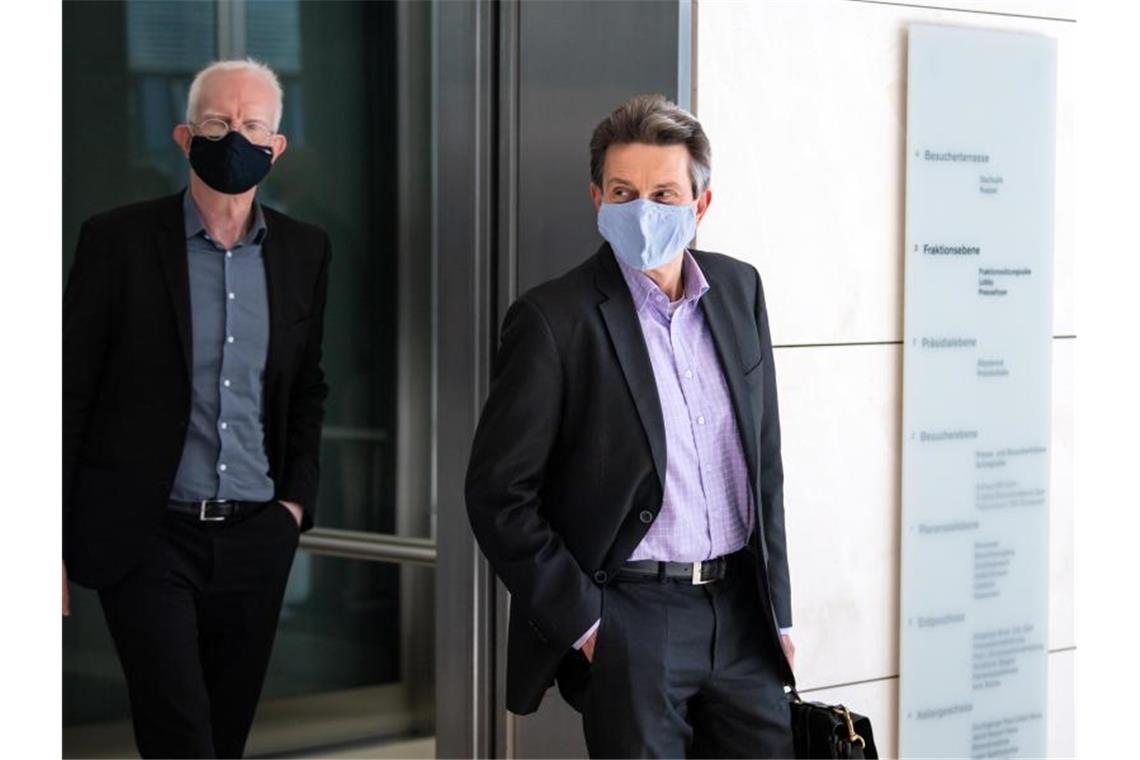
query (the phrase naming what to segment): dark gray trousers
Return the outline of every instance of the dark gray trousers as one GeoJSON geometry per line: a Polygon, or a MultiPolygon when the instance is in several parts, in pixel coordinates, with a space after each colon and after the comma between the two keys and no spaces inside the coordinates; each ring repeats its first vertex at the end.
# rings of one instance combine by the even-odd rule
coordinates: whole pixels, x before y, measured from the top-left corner
{"type": "Polygon", "coordinates": [[[619,579],[603,587],[602,615],[583,704],[583,724],[589,757],[668,758],[699,757],[793,758],[790,716],[777,657],[785,657],[766,629],[750,554],[745,550],[731,556],[725,580],[700,586],[673,581],[619,579]]]}

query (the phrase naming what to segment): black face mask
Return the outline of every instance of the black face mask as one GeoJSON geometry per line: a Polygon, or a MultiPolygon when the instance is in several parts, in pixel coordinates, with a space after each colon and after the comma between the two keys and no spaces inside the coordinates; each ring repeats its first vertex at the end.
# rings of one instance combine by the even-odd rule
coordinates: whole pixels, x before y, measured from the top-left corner
{"type": "Polygon", "coordinates": [[[232,130],[219,140],[211,140],[202,136],[194,136],[191,143],[189,160],[194,172],[209,186],[220,193],[233,194],[244,193],[258,184],[268,173],[271,167],[272,150],[267,146],[256,146],[238,132],[232,130]]]}

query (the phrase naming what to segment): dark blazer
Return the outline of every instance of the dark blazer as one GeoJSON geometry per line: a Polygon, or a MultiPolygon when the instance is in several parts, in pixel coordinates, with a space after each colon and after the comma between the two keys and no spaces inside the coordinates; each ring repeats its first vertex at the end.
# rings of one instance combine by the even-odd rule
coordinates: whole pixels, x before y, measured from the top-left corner
{"type": "MultiPolygon", "coordinates": [[[[600,616],[602,589],[640,542],[662,505],[666,459],[664,423],[651,363],[631,296],[608,243],[592,257],[566,274],[530,290],[511,305],[504,320],[491,388],[475,436],[465,487],[469,518],[479,545],[511,593],[507,673],[507,708],[518,714],[534,712],[556,677],[563,696],[576,708],[589,666],[571,646],[600,616]]],[[[720,254],[692,251],[711,287],[700,300],[729,387],[756,503],[759,530],[749,539],[768,624],[766,633],[781,651],[777,626],[791,626],[790,587],[785,545],[779,424],[771,342],[760,277],[752,266],[720,254]]],[[[785,658],[781,658],[788,683],[795,683],[785,658]]]]}
{"type": "MultiPolygon", "coordinates": [[[[84,222],[63,301],[63,503],[64,555],[70,578],[87,587],[104,588],[124,576],[134,565],[159,524],[179,464],[190,412],[191,308],[181,193],[109,211],[84,222]]],[[[263,394],[266,450],[278,499],[297,502],[304,508],[303,530],[312,526],[318,483],[318,455],[326,386],[320,362],[330,249],[326,233],[263,206],[267,230],[263,245],[271,328],[263,394]]]]}

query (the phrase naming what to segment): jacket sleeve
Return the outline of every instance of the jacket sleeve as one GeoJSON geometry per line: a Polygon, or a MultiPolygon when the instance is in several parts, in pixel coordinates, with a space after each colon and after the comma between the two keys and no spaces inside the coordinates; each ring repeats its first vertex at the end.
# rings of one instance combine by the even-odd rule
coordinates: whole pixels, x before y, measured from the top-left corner
{"type": "Polygon", "coordinates": [[[553,335],[541,310],[523,297],[511,305],[504,319],[493,381],[475,434],[466,480],[466,501],[473,532],[484,553],[512,595],[512,608],[521,611],[537,638],[558,651],[569,650],[576,639],[600,617],[601,593],[543,514],[542,495],[545,472],[559,431],[563,390],[562,365],[553,335]]]}
{"type": "Polygon", "coordinates": [[[755,316],[764,364],[760,371],[764,372],[763,382],[764,406],[760,432],[760,502],[768,560],[767,571],[777,625],[781,628],[790,628],[792,623],[791,594],[785,532],[781,440],[774,358],[762,282],[757,271],[756,284],[755,316]]]}
{"type": "Polygon", "coordinates": [[[62,334],[62,504],[65,532],[79,456],[88,428],[103,375],[111,333],[113,293],[112,276],[104,245],[99,242],[90,222],[85,222],[81,229],[73,263],[63,297],[62,334]]]}
{"type": "Polygon", "coordinates": [[[286,436],[286,458],[283,478],[276,490],[276,499],[298,503],[303,509],[301,530],[308,530],[313,527],[319,480],[320,438],[328,389],[321,364],[322,355],[323,325],[328,285],[328,271],[331,259],[331,248],[327,235],[322,235],[323,251],[320,269],[315,285],[311,323],[296,376],[292,385],[286,436]]]}

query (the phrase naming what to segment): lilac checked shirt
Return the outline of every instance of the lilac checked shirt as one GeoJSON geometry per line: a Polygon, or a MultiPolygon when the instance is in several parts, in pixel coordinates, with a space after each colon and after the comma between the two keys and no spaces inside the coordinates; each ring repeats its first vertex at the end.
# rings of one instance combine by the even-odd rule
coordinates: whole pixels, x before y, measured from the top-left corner
{"type": "MultiPolygon", "coordinates": [[[[615,258],[631,293],[653,369],[665,427],[667,459],[664,491],[660,514],[629,558],[689,562],[725,555],[745,547],[754,524],[748,473],[729,391],[716,352],[716,347],[698,302],[710,286],[692,255],[686,249],[682,266],[684,291],[680,300],[672,303],[647,275],[615,258]]],[[[599,620],[573,644],[578,650],[598,627],[599,620]]]]}
{"type": "Polygon", "coordinates": [[[710,286],[689,250],[683,253],[683,295],[672,305],[656,284],[644,273],[617,260],[632,296],[656,380],[665,429],[667,459],[663,499],[659,516],[629,558],[692,562],[731,553],[745,546],[752,526],[747,468],[728,389],[712,337],[698,302],[710,286]]]}

